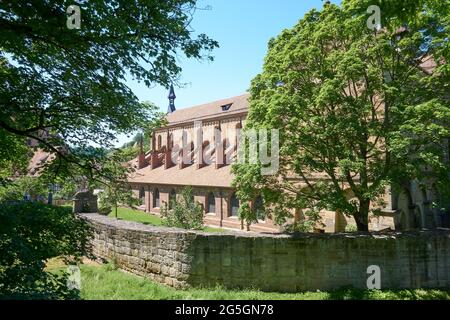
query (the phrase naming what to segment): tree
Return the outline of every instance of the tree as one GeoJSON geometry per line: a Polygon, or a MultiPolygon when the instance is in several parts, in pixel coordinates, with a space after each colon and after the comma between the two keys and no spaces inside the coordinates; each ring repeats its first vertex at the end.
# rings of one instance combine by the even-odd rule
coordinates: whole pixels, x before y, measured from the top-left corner
{"type": "Polygon", "coordinates": [[[132,207],[136,205],[138,201],[133,195],[132,191],[127,181],[128,176],[133,170],[126,162],[129,156],[127,148],[122,148],[109,152],[105,160],[102,164],[102,168],[101,169],[104,174],[103,180],[97,183],[97,187],[105,189],[99,195],[99,208],[100,212],[107,213],[114,207],[116,219],[117,217],[117,209],[119,205],[124,205],[132,207]]]}
{"type": "Polygon", "coordinates": [[[28,164],[28,153],[29,149],[27,148],[26,143],[24,138],[9,134],[4,130],[0,128],[0,187],[8,183],[10,178],[16,175],[21,175],[25,174],[28,164]]]}
{"type": "MultiPolygon", "coordinates": [[[[448,38],[450,33],[450,3],[441,1],[378,1],[344,0],[341,6],[326,4],[322,11],[311,10],[293,29],[283,31],[277,38],[271,40],[262,73],[256,76],[251,85],[250,109],[246,128],[280,128],[280,169],[275,176],[261,176],[260,164],[235,165],[233,169],[236,176],[234,183],[242,202],[252,201],[259,194],[263,194],[269,210],[277,223],[282,224],[295,212],[309,216],[309,222],[319,219],[318,211],[325,209],[337,211],[355,218],[358,230],[368,231],[368,214],[376,214],[383,205],[381,198],[387,185],[398,186],[408,179],[436,179],[443,189],[449,186],[449,164],[446,160],[450,123],[449,93],[450,75],[450,47],[448,38]],[[382,13],[381,30],[370,30],[367,26],[367,7],[378,3],[382,13]],[[432,73],[426,65],[436,65],[432,73]]],[[[249,206],[242,206],[239,214],[249,222],[255,222],[255,215],[249,206]]]]}
{"type": "MultiPolygon", "coordinates": [[[[49,181],[67,177],[86,179],[104,183],[110,181],[112,186],[123,181],[123,171],[118,169],[119,163],[110,164],[113,160],[108,151],[115,141],[116,134],[143,130],[157,117],[155,105],[148,103],[141,103],[124,82],[129,77],[142,81],[149,87],[158,84],[168,87],[172,82],[177,84],[181,70],[176,59],[182,55],[192,59],[212,59],[209,52],[219,45],[202,33],[195,36],[190,26],[196,7],[196,0],[139,1],[125,0],[114,1],[92,0],[79,3],[81,14],[81,29],[68,29],[66,9],[75,3],[63,0],[47,1],[43,0],[19,1],[5,0],[0,3],[0,183],[8,183],[7,178],[18,172],[25,175],[28,159],[28,137],[40,143],[36,146],[57,156],[48,162],[41,173],[49,181]]],[[[52,292],[51,297],[67,297],[66,293],[57,293],[65,284],[43,270],[47,258],[64,254],[78,256],[83,254],[80,243],[88,237],[83,233],[88,229],[75,223],[74,215],[56,208],[24,203],[12,208],[0,203],[1,232],[0,243],[0,296],[18,295],[27,297],[52,292]]]]}
{"type": "Polygon", "coordinates": [[[47,196],[49,191],[48,189],[48,185],[44,179],[37,177],[22,176],[16,179],[12,182],[7,184],[2,188],[0,188],[0,202],[7,201],[19,201],[23,199],[25,195],[29,195],[30,199],[35,199],[39,196],[47,196]]]}
{"type": "Polygon", "coordinates": [[[68,1],[1,1],[0,6],[0,121],[1,134],[8,136],[30,137],[38,140],[43,148],[58,155],[58,168],[68,162],[79,163],[84,170],[95,170],[95,159],[83,164],[77,151],[93,143],[107,147],[112,145],[117,133],[128,133],[140,128],[144,128],[154,113],[156,106],[139,102],[137,98],[123,81],[129,75],[149,86],[157,84],[168,86],[172,82],[176,82],[181,71],[176,59],[182,53],[188,58],[213,58],[208,54],[218,44],[201,33],[195,39],[190,24],[196,8],[196,0],[140,1],[121,1],[111,2],[100,0],[79,3],[81,14],[81,29],[68,29],[67,24],[68,1]]]}
{"type": "Polygon", "coordinates": [[[198,203],[194,201],[194,195],[193,197],[192,187],[188,186],[188,187],[183,188],[179,199],[170,199],[170,204],[168,205],[165,203],[162,207],[161,215],[163,219],[163,224],[170,227],[176,227],[180,228],[189,229],[199,230],[203,228],[203,209],[198,203]]]}
{"type": "Polygon", "coordinates": [[[0,203],[0,299],[71,299],[79,297],[79,292],[67,287],[67,273],[58,274],[45,271],[45,260],[56,257],[62,257],[67,263],[76,263],[84,256],[89,256],[91,230],[84,220],[71,213],[71,208],[58,207],[30,202],[22,202],[18,203],[0,203]]]}

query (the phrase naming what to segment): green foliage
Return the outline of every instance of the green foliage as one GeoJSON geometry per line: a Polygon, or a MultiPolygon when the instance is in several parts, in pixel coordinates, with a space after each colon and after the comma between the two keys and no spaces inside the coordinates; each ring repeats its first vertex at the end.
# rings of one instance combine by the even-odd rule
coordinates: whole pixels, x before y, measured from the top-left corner
{"type": "Polygon", "coordinates": [[[47,273],[44,269],[46,260],[59,256],[65,257],[67,261],[76,261],[81,257],[89,254],[89,244],[90,230],[85,221],[77,217],[72,213],[70,208],[58,207],[28,202],[20,202],[11,204],[0,203],[0,299],[64,299],[77,297],[77,291],[69,290],[66,285],[67,275],[47,273]]]}
{"type": "Polygon", "coordinates": [[[123,150],[119,149],[108,154],[102,165],[102,170],[104,174],[102,186],[105,190],[99,194],[99,208],[100,212],[105,214],[109,213],[111,208],[114,208],[116,213],[118,205],[124,205],[132,207],[139,203],[139,199],[135,198],[131,189],[127,181],[128,174],[132,173],[132,169],[123,164],[124,156],[123,150]]]}
{"type": "Polygon", "coordinates": [[[450,291],[446,290],[423,289],[407,290],[365,290],[345,288],[331,291],[323,291],[290,293],[264,292],[253,289],[231,290],[219,286],[204,288],[192,288],[184,290],[180,290],[162,285],[150,279],[140,277],[115,269],[110,264],[101,266],[81,265],[81,275],[82,279],[81,298],[88,300],[166,300],[170,299],[181,300],[302,300],[416,300],[438,299],[445,300],[450,299],[450,291]]]}
{"type": "Polygon", "coordinates": [[[16,136],[0,128],[0,184],[5,184],[9,178],[17,174],[21,174],[25,173],[27,168],[28,162],[28,153],[29,151],[24,138],[16,136]]]}
{"type": "MultiPolygon", "coordinates": [[[[441,194],[450,189],[449,176],[450,167],[446,157],[450,132],[449,84],[450,80],[450,20],[450,5],[448,1],[412,0],[407,3],[393,0],[378,1],[383,16],[382,30],[375,32],[366,27],[368,6],[378,2],[359,0],[344,0],[341,6],[329,4],[322,11],[312,10],[292,29],[283,31],[277,38],[271,40],[262,73],[254,78],[251,85],[250,111],[245,129],[254,128],[280,129],[280,169],[275,176],[261,176],[259,164],[234,165],[235,182],[241,201],[249,201],[262,192],[276,223],[283,224],[292,216],[291,211],[309,208],[305,215],[310,221],[318,219],[319,210],[337,210],[355,218],[359,230],[367,230],[371,204],[378,203],[387,185],[400,186],[404,181],[431,179],[439,185],[441,194]],[[437,65],[432,74],[427,73],[420,65],[432,57],[437,65]],[[407,26],[408,31],[398,35],[401,26],[407,26]]],[[[254,222],[254,213],[243,205],[240,216],[250,222],[254,222]]]]}
{"type": "Polygon", "coordinates": [[[101,0],[85,1],[79,4],[81,11],[81,29],[68,29],[66,25],[68,2],[64,0],[48,1],[41,0],[27,1],[6,0],[0,3],[0,82],[0,141],[4,131],[21,138],[35,137],[46,150],[59,155],[52,170],[58,169],[64,173],[70,163],[79,163],[79,167],[91,174],[96,172],[99,161],[94,154],[79,154],[80,150],[93,143],[106,147],[112,147],[119,133],[131,133],[138,129],[146,129],[148,122],[152,120],[157,109],[153,104],[140,102],[124,81],[129,75],[149,87],[157,84],[168,87],[172,82],[176,83],[181,71],[177,58],[183,55],[190,59],[212,59],[210,52],[219,45],[204,34],[195,33],[189,26],[196,8],[196,0],[155,1],[151,0],[135,1],[129,0],[112,3],[101,0]],[[42,136],[44,129],[49,133],[47,137],[42,136]]]}
{"type": "Polygon", "coordinates": [[[42,196],[46,197],[48,193],[48,185],[41,178],[24,176],[17,179],[12,182],[5,184],[4,186],[0,186],[0,201],[18,201],[23,200],[25,194],[29,194],[33,200],[38,196],[42,196]]]}
{"type": "Polygon", "coordinates": [[[142,144],[143,150],[149,150],[151,147],[152,134],[154,133],[155,129],[163,127],[167,124],[166,114],[161,112],[156,112],[150,121],[149,121],[144,129],[144,133],[139,132],[134,136],[132,140],[126,143],[122,146],[121,151],[126,157],[126,162],[136,157],[136,155],[139,151],[140,142],[142,144]]]}
{"type": "Polygon", "coordinates": [[[115,213],[119,205],[124,205],[133,206],[138,204],[138,199],[134,198],[132,191],[128,186],[122,184],[110,183],[103,191],[99,193],[99,210],[101,214],[109,214],[113,208],[115,213]]]}
{"type": "Polygon", "coordinates": [[[165,203],[161,210],[161,215],[163,218],[163,225],[171,227],[176,227],[180,228],[189,229],[199,230],[203,228],[203,209],[199,204],[195,202],[191,187],[184,187],[179,198],[180,199],[171,199],[170,208],[165,203]]]}
{"type": "Polygon", "coordinates": [[[358,231],[357,226],[353,224],[348,224],[347,226],[346,224],[345,231],[346,232],[354,232],[358,231]]]}
{"type": "MultiPolygon", "coordinates": [[[[160,226],[163,224],[163,220],[160,216],[138,210],[130,208],[118,207],[117,212],[117,218],[122,220],[138,222],[147,225],[160,226]]],[[[205,227],[201,229],[206,232],[222,232],[225,230],[219,228],[209,227],[205,227]]],[[[115,212],[112,212],[107,215],[112,218],[116,217],[115,212]]]]}
{"type": "Polygon", "coordinates": [[[64,199],[71,200],[77,191],[77,182],[72,179],[66,178],[64,179],[57,179],[57,180],[53,182],[57,184],[61,187],[60,188],[53,196],[54,199],[64,199]]]}

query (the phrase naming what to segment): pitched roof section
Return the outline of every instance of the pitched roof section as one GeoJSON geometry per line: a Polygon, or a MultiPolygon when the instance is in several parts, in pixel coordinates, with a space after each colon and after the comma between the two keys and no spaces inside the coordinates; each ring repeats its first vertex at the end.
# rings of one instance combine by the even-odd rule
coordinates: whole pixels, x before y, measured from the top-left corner
{"type": "Polygon", "coordinates": [[[202,120],[216,117],[220,116],[224,116],[247,112],[248,108],[248,99],[250,95],[247,93],[242,95],[234,97],[192,107],[188,108],[182,109],[177,110],[167,115],[167,118],[169,125],[174,125],[179,123],[190,122],[197,120],[202,120]],[[222,106],[228,105],[231,104],[231,106],[227,110],[223,110],[222,106]]]}
{"type": "Polygon", "coordinates": [[[209,165],[199,169],[194,164],[179,170],[178,164],[168,169],[164,169],[164,165],[158,167],[153,170],[148,166],[140,170],[135,171],[127,181],[131,183],[147,183],[152,184],[175,185],[186,186],[184,185],[215,187],[231,187],[233,176],[231,172],[231,166],[229,165],[216,169],[214,164],[209,165]]]}

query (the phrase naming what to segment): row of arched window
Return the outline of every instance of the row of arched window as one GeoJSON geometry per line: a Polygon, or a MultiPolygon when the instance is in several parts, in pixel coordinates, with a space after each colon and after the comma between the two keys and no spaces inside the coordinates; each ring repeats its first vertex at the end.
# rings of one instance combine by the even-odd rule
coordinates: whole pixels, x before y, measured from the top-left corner
{"type": "MultiPolygon", "coordinates": [[[[168,146],[169,148],[173,148],[174,141],[173,134],[174,133],[170,133],[168,137],[168,146]]],[[[157,137],[157,148],[158,150],[161,149],[162,145],[162,136],[160,133],[157,137]]],[[[237,130],[242,129],[242,125],[240,122],[235,125],[235,129],[237,130]]],[[[221,132],[221,128],[218,126],[217,126],[214,128],[220,132],[221,132]]],[[[214,141],[219,137],[213,136],[214,141]]],[[[183,139],[185,139],[185,132],[183,132],[183,139]]],[[[203,135],[203,132],[202,133],[203,135]]]]}
{"type": "MultiPolygon", "coordinates": [[[[258,196],[255,201],[253,205],[254,210],[256,210],[256,215],[258,219],[263,220],[265,216],[264,204],[261,196],[258,196]]],[[[206,213],[216,213],[216,198],[213,192],[209,192],[206,198],[206,207],[205,209],[206,213]]],[[[240,204],[238,199],[235,193],[233,193],[230,199],[229,216],[237,216],[240,204]]],[[[160,193],[158,187],[153,190],[152,204],[152,208],[156,208],[160,207],[160,193]]],[[[176,199],[176,192],[173,188],[169,194],[169,208],[171,208],[172,204],[176,199]]],[[[145,202],[145,191],[144,187],[140,187],[139,196],[142,202],[145,202]]]]}

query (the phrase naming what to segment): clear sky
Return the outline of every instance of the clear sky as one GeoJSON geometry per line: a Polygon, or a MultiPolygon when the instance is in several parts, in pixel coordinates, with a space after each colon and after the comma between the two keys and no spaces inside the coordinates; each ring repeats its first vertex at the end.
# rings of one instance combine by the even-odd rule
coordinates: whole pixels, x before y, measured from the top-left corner
{"type": "MultiPolygon", "coordinates": [[[[182,88],[175,88],[176,95],[175,106],[179,109],[213,101],[238,95],[246,92],[250,86],[250,82],[262,69],[263,60],[267,52],[267,44],[270,38],[275,37],[284,29],[293,27],[311,8],[321,8],[324,3],[320,0],[198,0],[197,7],[202,8],[210,6],[210,10],[196,10],[192,26],[196,33],[204,33],[213,39],[219,42],[220,47],[213,52],[214,62],[180,59],[179,64],[183,69],[180,82],[188,84],[182,88]]],[[[150,101],[156,104],[162,111],[166,112],[168,103],[166,89],[158,86],[151,88],[130,79],[127,83],[141,101],[150,101]]],[[[124,136],[120,136],[118,146],[130,139],[124,136]]],[[[340,1],[331,1],[335,3],[340,1]]]]}

